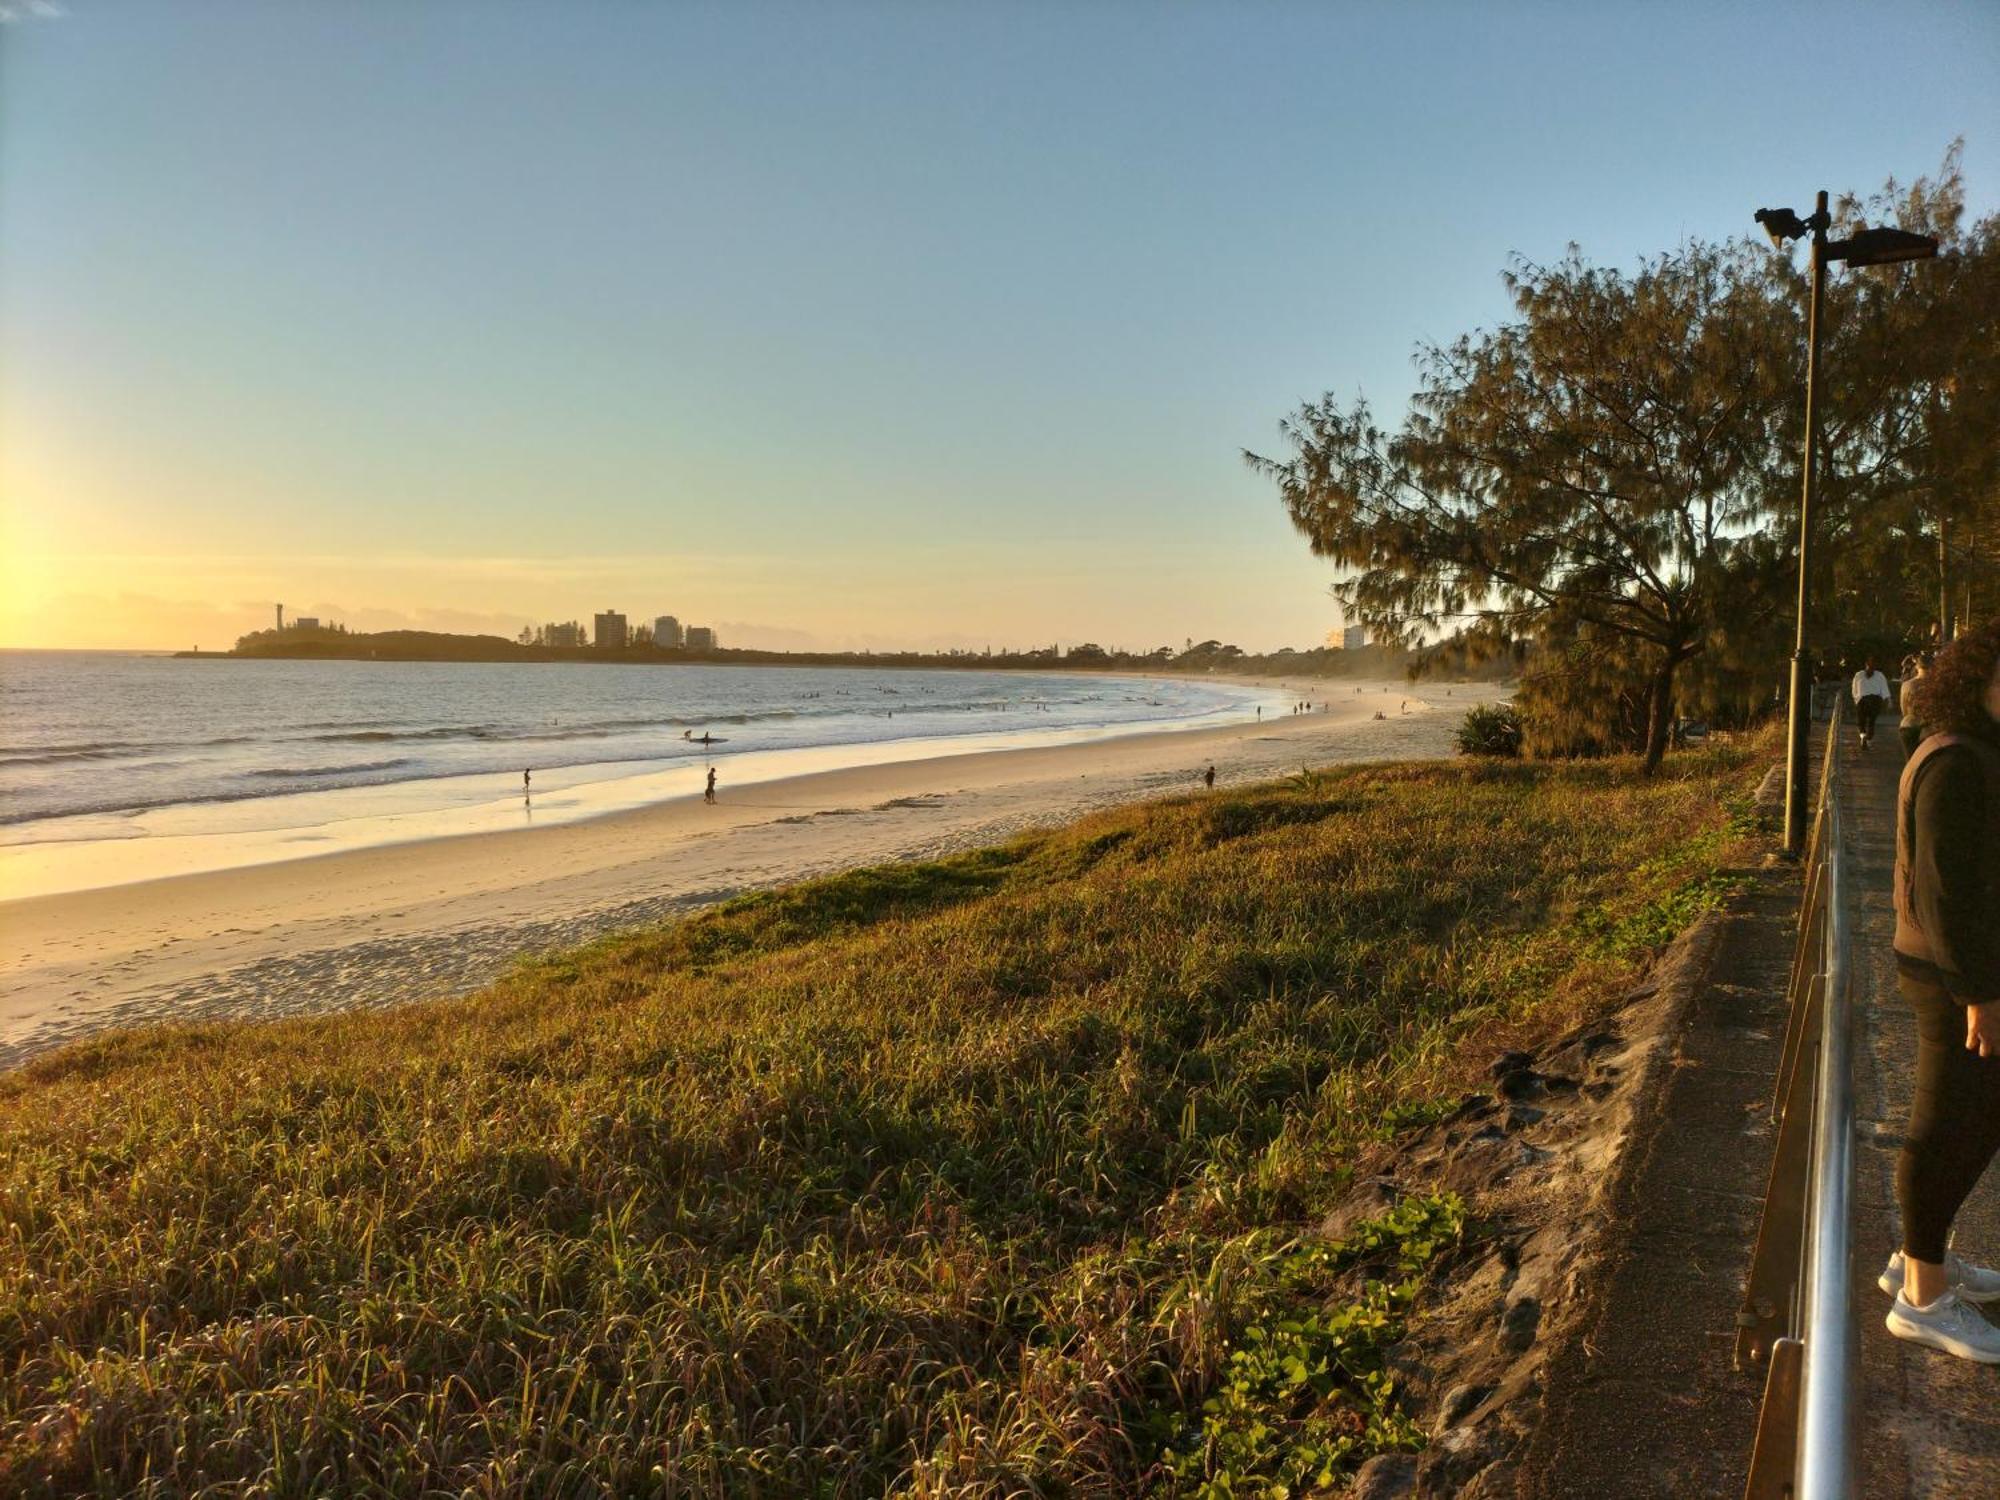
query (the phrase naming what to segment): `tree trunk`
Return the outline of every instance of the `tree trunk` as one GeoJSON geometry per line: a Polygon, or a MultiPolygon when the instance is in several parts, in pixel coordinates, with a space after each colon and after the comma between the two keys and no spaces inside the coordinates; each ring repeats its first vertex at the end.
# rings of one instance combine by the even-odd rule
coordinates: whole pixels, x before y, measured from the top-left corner
{"type": "Polygon", "coordinates": [[[1939,607],[1936,638],[1939,648],[1953,640],[1953,615],[1951,603],[1951,586],[1948,539],[1948,519],[1940,512],[1938,519],[1938,544],[1937,551],[1939,607]]]}
{"type": "Polygon", "coordinates": [[[1673,680],[1680,657],[1670,655],[1654,675],[1648,694],[1648,723],[1643,773],[1649,776],[1657,770],[1664,757],[1672,721],[1673,680]]]}

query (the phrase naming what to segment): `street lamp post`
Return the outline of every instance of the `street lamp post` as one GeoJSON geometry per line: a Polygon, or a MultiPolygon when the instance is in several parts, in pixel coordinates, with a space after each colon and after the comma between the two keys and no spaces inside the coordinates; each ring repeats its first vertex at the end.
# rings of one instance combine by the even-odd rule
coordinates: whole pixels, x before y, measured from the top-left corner
{"type": "Polygon", "coordinates": [[[1828,241],[1830,219],[1827,191],[1818,192],[1813,216],[1803,220],[1790,209],[1759,209],[1754,216],[1777,246],[1811,235],[1804,445],[1802,464],[1795,643],[1791,664],[1784,847],[1795,857],[1803,853],[1810,796],[1809,753],[1812,683],[1811,656],[1808,644],[1810,551],[1814,530],[1815,475],[1819,433],[1817,382],[1821,340],[1821,305],[1827,263],[1842,260],[1855,267],[1935,257],[1939,243],[1930,237],[1890,228],[1861,228],[1844,241],[1828,241]]]}
{"type": "MultiPolygon", "coordinates": [[[[1818,439],[1817,377],[1820,348],[1820,307],[1825,278],[1829,196],[1823,189],[1817,196],[1815,213],[1805,227],[1811,232],[1804,440],[1799,525],[1797,597],[1795,616],[1795,645],[1790,670],[1785,819],[1785,848],[1795,856],[1803,851],[1809,794],[1809,745],[1813,674],[1807,638],[1815,467],[1818,439]]],[[[1775,244],[1782,232],[1794,238],[1789,226],[1768,225],[1775,244]]],[[[1789,210],[1780,210],[1791,220],[1797,222],[1789,210]]]]}

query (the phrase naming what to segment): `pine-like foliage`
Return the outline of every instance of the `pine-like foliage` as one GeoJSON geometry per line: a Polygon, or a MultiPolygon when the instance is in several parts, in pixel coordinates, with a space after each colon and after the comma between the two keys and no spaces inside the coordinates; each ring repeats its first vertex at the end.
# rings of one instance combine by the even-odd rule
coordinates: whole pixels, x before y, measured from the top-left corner
{"type": "MultiPolygon", "coordinates": [[[[1940,259],[1838,273],[1825,300],[1822,366],[1825,404],[1818,491],[1830,542],[1815,570],[1815,596],[1829,600],[1820,634],[1846,645],[1902,639],[1915,643],[1930,629],[1966,625],[2000,604],[2000,216],[1966,222],[1959,145],[1951,147],[1937,176],[1905,185],[1892,180],[1873,196],[1846,195],[1834,206],[1836,238],[1867,225],[1891,224],[1934,236],[1941,244],[1940,259]]],[[[1802,308],[1803,268],[1788,284],[1789,295],[1802,308]]]]}
{"type": "MultiPolygon", "coordinates": [[[[1400,428],[1380,428],[1365,401],[1322,396],[1281,423],[1285,454],[1245,458],[1276,484],[1291,519],[1317,552],[1345,570],[1334,596],[1379,639],[1529,642],[1536,659],[1521,699],[1529,750],[1639,749],[1657,766],[1678,707],[1738,720],[1772,700],[1790,644],[1796,576],[1806,269],[1747,239],[1722,246],[1694,242],[1625,271],[1590,266],[1575,249],[1553,266],[1518,261],[1507,275],[1515,316],[1503,326],[1418,350],[1419,388],[1400,428]]],[[[1823,303],[1821,521],[1811,637],[1837,659],[1847,642],[1919,640],[1939,613],[1974,614],[2000,587],[2000,221],[1964,226],[1955,146],[1938,177],[1839,203],[1834,235],[1885,220],[1941,237],[1945,261],[1834,274],[1823,303]]]]}
{"type": "Polygon", "coordinates": [[[1553,267],[1518,262],[1507,277],[1519,316],[1507,325],[1420,352],[1420,389],[1401,431],[1380,430],[1363,400],[1343,408],[1332,395],[1304,407],[1282,427],[1291,455],[1248,460],[1277,483],[1289,514],[1317,553],[1353,570],[1334,590],[1348,611],[1380,634],[1408,635],[1473,621],[1481,629],[1557,645],[1585,635],[1612,643],[1644,673],[1649,765],[1665,748],[1677,670],[1704,650],[1714,621],[1735,586],[1741,539],[1755,531],[1774,499],[1766,461],[1796,383],[1781,316],[1744,265],[1745,249],[1692,245],[1626,273],[1589,266],[1575,250],[1553,267]]]}

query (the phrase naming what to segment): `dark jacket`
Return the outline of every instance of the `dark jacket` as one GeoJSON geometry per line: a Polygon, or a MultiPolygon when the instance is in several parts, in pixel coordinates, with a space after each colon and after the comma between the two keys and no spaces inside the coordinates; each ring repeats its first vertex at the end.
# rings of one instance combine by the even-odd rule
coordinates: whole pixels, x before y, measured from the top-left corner
{"type": "Polygon", "coordinates": [[[1985,740],[1965,738],[1953,743],[1927,739],[1905,770],[1899,798],[1896,882],[1897,928],[1895,946],[1900,971],[1943,987],[1960,1005],[2000,1000],[2000,749],[1985,740]]]}

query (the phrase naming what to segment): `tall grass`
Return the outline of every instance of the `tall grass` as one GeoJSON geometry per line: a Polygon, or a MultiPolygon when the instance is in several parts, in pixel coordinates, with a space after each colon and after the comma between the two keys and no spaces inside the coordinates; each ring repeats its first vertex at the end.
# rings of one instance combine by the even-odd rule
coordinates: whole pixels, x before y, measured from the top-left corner
{"type": "Polygon", "coordinates": [[[76,1046],[0,1081],[0,1493],[857,1495],[1234,1491],[1332,1477],[1373,1449],[1416,1442],[1378,1357],[1425,1266],[1448,1252],[1462,1218],[1442,1199],[1338,1248],[1299,1237],[1339,1187],[1356,1145],[1488,1056],[1505,1028],[1609,994],[1675,925],[1717,898],[1750,758],[1717,748],[1643,781],[1628,763],[1367,768],[1116,812],[961,858],[822,879],[537,963],[468,999],[310,1021],[134,1032],[76,1046]]]}

